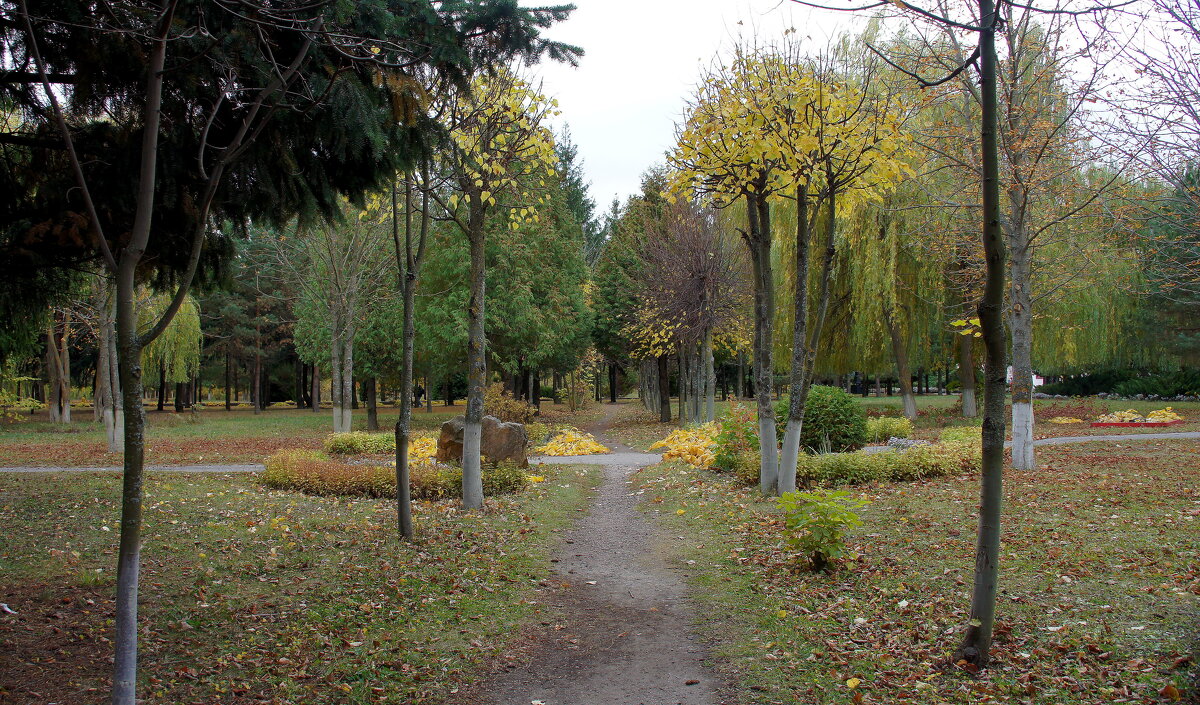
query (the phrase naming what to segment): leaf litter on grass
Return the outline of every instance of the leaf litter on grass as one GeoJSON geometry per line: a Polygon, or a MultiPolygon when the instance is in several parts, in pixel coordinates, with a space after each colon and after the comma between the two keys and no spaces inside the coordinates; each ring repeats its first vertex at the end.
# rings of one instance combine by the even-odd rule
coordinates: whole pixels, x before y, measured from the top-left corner
{"type": "Polygon", "coordinates": [[[682,560],[695,561],[692,576],[698,597],[709,605],[708,629],[748,702],[1013,703],[1156,702],[1178,691],[1181,698],[1195,697],[1197,601],[1200,590],[1200,493],[1197,489],[1197,450],[1193,442],[1139,444],[1139,454],[1105,456],[1068,447],[1040,449],[1041,470],[1024,473],[1007,471],[998,616],[992,668],[974,674],[948,661],[967,621],[974,557],[978,477],[960,477],[855,488],[872,501],[852,539],[861,558],[831,575],[809,573],[782,545],[782,518],[753,489],[734,487],[726,478],[666,464],[638,472],[637,487],[683,540],[675,546],[682,560]]]}
{"type": "MultiPolygon", "coordinates": [[[[417,503],[418,543],[404,546],[395,536],[393,504],[386,501],[328,498],[262,490],[245,477],[232,475],[149,477],[146,490],[147,527],[143,576],[142,693],[148,703],[436,702],[496,655],[522,620],[540,607],[529,600],[531,586],[547,574],[553,534],[574,518],[596,480],[592,472],[562,467],[547,481],[516,497],[489,500],[483,513],[463,513],[453,502],[417,503]]],[[[0,521],[23,530],[0,537],[0,552],[8,569],[0,582],[0,595],[14,592],[3,583],[58,585],[95,569],[112,570],[114,533],[100,530],[114,523],[120,479],[110,475],[85,474],[64,478],[17,476],[0,478],[0,521]]],[[[73,670],[65,663],[44,662],[37,692],[0,669],[0,688],[13,703],[92,702],[104,687],[108,669],[73,670]]],[[[110,653],[103,616],[108,591],[93,618],[30,626],[29,638],[14,644],[13,658],[30,662],[48,628],[81,633],[78,650],[110,653]]],[[[31,614],[63,597],[56,586],[35,596],[37,603],[14,608],[31,614]]]]}

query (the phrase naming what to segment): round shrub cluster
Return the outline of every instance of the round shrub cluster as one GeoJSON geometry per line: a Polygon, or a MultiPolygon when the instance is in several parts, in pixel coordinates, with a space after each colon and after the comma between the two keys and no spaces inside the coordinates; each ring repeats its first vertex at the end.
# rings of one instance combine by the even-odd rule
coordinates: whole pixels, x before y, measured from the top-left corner
{"type": "MultiPolygon", "coordinates": [[[[811,453],[826,452],[843,452],[857,450],[865,444],[867,439],[866,414],[856,399],[838,387],[816,385],[811,388],[805,404],[805,413],[801,433],[801,447],[811,453]]],[[[781,435],[786,427],[789,400],[785,398],[776,404],[777,427],[781,435]]]]}
{"type": "Polygon", "coordinates": [[[906,417],[889,417],[885,416],[866,419],[866,432],[868,443],[885,443],[891,438],[908,438],[913,430],[912,422],[906,417]]]}

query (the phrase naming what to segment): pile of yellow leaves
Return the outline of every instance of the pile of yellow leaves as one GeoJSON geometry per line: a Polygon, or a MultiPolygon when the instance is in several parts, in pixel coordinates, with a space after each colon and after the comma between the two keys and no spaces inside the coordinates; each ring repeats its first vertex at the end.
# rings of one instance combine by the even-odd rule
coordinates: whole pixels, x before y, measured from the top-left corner
{"type": "Polygon", "coordinates": [[[687,429],[680,429],[673,432],[665,438],[651,446],[650,450],[665,448],[663,460],[680,459],[697,468],[706,468],[711,467],[714,461],[713,449],[715,445],[714,438],[718,430],[716,423],[710,423],[687,429]]]}
{"type": "Polygon", "coordinates": [[[578,430],[571,429],[560,432],[547,443],[534,449],[534,454],[553,456],[569,456],[599,454],[609,453],[610,449],[598,443],[592,435],[578,430]]]}
{"type": "Polygon", "coordinates": [[[1070,424],[1083,423],[1083,420],[1078,418],[1072,417],[1057,416],[1049,419],[1049,423],[1060,424],[1070,424]]]}
{"type": "Polygon", "coordinates": [[[1146,417],[1147,421],[1154,422],[1167,422],[1181,420],[1184,418],[1174,411],[1172,407],[1166,407],[1166,408],[1150,412],[1146,417]]]}
{"type": "Polygon", "coordinates": [[[437,450],[437,442],[435,438],[431,437],[417,437],[410,440],[409,447],[409,457],[410,463],[419,463],[432,461],[435,458],[437,450]]]}
{"type": "Polygon", "coordinates": [[[1145,422],[1146,418],[1133,409],[1127,409],[1127,410],[1115,412],[1101,416],[1097,420],[1097,422],[1104,423],[1138,423],[1145,422]]]}

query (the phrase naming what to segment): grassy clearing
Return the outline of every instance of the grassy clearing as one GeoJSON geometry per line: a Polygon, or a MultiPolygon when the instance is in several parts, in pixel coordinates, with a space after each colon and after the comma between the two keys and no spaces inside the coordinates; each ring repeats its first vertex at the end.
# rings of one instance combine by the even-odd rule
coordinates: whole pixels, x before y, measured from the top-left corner
{"type": "MultiPolygon", "coordinates": [[[[247,410],[204,409],[195,413],[151,412],[147,414],[147,462],[151,464],[176,465],[204,463],[259,463],[273,453],[286,448],[319,449],[325,436],[332,432],[331,411],[316,413],[307,410],[275,409],[256,415],[247,410]]],[[[115,466],[121,464],[121,455],[108,453],[102,426],[91,421],[91,413],[77,413],[71,426],[52,424],[36,415],[34,420],[0,427],[0,465],[21,466],[115,466]]],[[[466,408],[435,407],[433,414],[417,410],[413,415],[414,429],[431,431],[466,408]]],[[[393,429],[399,412],[380,409],[380,429],[393,429]]],[[[361,409],[354,413],[354,429],[365,430],[367,413],[361,409]]]]}
{"type": "Polygon", "coordinates": [[[705,615],[705,627],[745,703],[1067,703],[1168,702],[1176,689],[1184,701],[1200,697],[1196,684],[1200,618],[1200,449],[1193,440],[1118,446],[1043,448],[1039,473],[1007,472],[1000,604],[993,667],[977,677],[946,664],[967,619],[976,527],[977,477],[960,477],[858,488],[872,503],[863,513],[865,525],[852,537],[861,556],[850,568],[829,575],[808,573],[781,547],[780,522],[772,504],[718,476],[665,463],[639,472],[636,482],[675,540],[670,552],[689,576],[705,615]],[[854,691],[846,684],[850,678],[862,679],[854,691]]]}
{"type": "MultiPolygon", "coordinates": [[[[461,514],[455,502],[417,503],[418,543],[401,545],[394,531],[394,505],[387,501],[326,498],[264,490],[248,476],[151,474],[146,485],[146,537],[143,551],[141,692],[149,703],[437,703],[496,654],[536,607],[529,599],[531,587],[547,575],[556,533],[568,527],[600,479],[594,470],[544,467],[547,479],[522,495],[490,501],[482,514],[461,514]]],[[[111,583],[117,533],[119,478],[114,473],[68,476],[0,475],[0,522],[11,529],[0,535],[0,599],[19,614],[0,616],[0,701],[15,703],[97,703],[106,687],[112,614],[111,583]]]]}

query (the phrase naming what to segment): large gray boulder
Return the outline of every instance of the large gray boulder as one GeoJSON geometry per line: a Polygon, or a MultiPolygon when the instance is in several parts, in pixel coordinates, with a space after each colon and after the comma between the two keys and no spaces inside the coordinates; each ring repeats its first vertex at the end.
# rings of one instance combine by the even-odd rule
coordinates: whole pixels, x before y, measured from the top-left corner
{"type": "MultiPolygon", "coordinates": [[[[483,416],[482,423],[481,453],[485,462],[496,463],[508,460],[515,462],[519,467],[528,468],[528,461],[526,451],[528,439],[524,424],[509,422],[502,422],[494,416],[483,416]]],[[[462,462],[465,422],[465,416],[458,416],[442,424],[438,441],[436,459],[440,462],[462,462]]]]}

